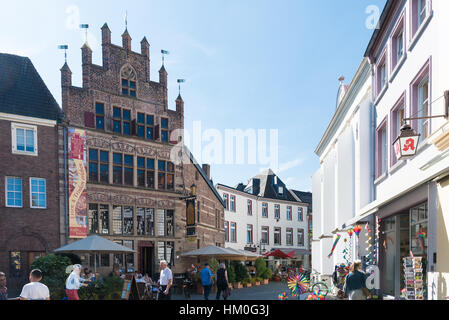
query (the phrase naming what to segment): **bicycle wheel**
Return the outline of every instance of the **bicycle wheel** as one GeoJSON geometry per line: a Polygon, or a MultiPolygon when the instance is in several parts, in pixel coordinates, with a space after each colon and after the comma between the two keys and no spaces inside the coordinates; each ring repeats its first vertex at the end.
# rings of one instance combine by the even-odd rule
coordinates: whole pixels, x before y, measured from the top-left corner
{"type": "Polygon", "coordinates": [[[312,287],[312,292],[317,294],[321,294],[325,297],[326,297],[329,291],[329,289],[326,283],[322,282],[316,282],[312,287]]]}

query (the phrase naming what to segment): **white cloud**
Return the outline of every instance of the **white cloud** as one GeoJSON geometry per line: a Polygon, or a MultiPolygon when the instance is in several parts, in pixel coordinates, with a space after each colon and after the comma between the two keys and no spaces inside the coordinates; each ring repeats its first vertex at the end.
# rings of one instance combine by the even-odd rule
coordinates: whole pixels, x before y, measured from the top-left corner
{"type": "Polygon", "coordinates": [[[279,174],[299,166],[304,163],[304,159],[302,158],[298,158],[298,159],[281,164],[279,168],[276,173],[279,174]]]}

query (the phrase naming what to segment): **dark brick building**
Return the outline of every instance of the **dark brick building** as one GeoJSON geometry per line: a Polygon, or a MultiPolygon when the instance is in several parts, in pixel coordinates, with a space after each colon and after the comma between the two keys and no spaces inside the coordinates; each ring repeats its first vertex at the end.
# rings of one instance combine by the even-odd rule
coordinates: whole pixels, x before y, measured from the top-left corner
{"type": "Polygon", "coordinates": [[[27,282],[31,264],[38,257],[46,254],[60,246],[59,229],[60,223],[58,193],[58,124],[60,117],[60,108],[49,91],[31,62],[28,58],[5,54],[0,54],[0,200],[0,271],[7,273],[9,290],[15,293],[27,282]]]}
{"type": "MultiPolygon", "coordinates": [[[[62,106],[70,130],[80,130],[85,133],[86,154],[87,190],[85,207],[87,215],[87,234],[99,234],[111,240],[132,248],[136,253],[123,256],[103,255],[98,258],[97,265],[107,271],[116,263],[124,271],[137,271],[154,274],[158,271],[160,259],[165,259],[171,264],[174,272],[184,272],[188,262],[180,256],[186,251],[211,244],[224,245],[223,218],[223,206],[220,198],[203,169],[191,158],[189,163],[176,165],[171,158],[171,150],[183,137],[172,132],[184,128],[184,103],[180,95],[177,99],[175,111],[168,108],[167,89],[168,74],[163,65],[159,71],[158,82],[150,80],[150,46],[145,37],[141,42],[141,53],[131,51],[131,37],[126,29],[122,37],[122,46],[111,44],[111,32],[106,23],[102,28],[102,66],[94,65],[92,61],[92,51],[87,43],[81,48],[83,83],[82,88],[72,86],[72,73],[66,63],[61,70],[62,92],[62,106]],[[190,194],[192,184],[197,184],[200,217],[195,237],[186,237],[186,201],[182,198],[190,194]]],[[[60,149],[60,192],[64,194],[64,157],[66,150],[60,149]]],[[[67,224],[60,224],[61,239],[74,240],[68,232],[67,224]]],[[[67,221],[68,214],[64,207],[60,214],[67,221]]]]}

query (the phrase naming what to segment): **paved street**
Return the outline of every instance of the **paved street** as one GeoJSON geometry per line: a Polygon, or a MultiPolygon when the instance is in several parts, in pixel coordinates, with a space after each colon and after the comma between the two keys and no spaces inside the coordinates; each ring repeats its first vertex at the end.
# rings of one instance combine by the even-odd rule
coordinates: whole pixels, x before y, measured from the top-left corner
{"type": "MultiPolygon", "coordinates": [[[[233,290],[232,294],[229,300],[278,300],[278,295],[282,292],[289,292],[287,284],[278,282],[270,282],[270,285],[263,285],[255,287],[239,289],[233,290]]],[[[199,295],[192,295],[192,300],[204,300],[203,296],[199,295]]],[[[173,295],[172,298],[174,300],[184,300],[184,296],[180,295],[173,295]]],[[[215,298],[215,294],[211,293],[209,299],[214,300],[215,298]]],[[[308,294],[303,294],[305,295],[301,295],[301,300],[305,300],[308,294]]]]}

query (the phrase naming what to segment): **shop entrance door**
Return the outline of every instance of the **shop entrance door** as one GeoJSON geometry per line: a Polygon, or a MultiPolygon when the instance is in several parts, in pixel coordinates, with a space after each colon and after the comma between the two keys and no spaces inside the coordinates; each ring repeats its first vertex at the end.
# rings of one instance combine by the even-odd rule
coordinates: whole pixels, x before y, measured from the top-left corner
{"type": "Polygon", "coordinates": [[[139,271],[142,272],[143,275],[147,274],[151,277],[153,277],[154,256],[154,250],[153,246],[143,246],[141,247],[140,248],[140,259],[141,259],[140,263],[141,267],[139,271]]]}

